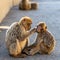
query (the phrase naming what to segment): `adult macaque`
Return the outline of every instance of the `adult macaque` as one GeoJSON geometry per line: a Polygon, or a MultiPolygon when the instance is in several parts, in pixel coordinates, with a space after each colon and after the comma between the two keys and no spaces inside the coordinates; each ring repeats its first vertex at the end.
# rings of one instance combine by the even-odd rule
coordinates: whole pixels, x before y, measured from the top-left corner
{"type": "Polygon", "coordinates": [[[6,32],[6,45],[8,50],[8,49],[9,55],[13,56],[13,57],[25,57],[26,55],[22,53],[22,50],[28,46],[28,39],[31,34],[33,34],[37,30],[34,28],[32,30],[29,29],[31,28],[32,20],[30,17],[22,17],[19,22],[15,22],[10,26],[10,28],[7,30],[7,32],[6,32]],[[30,30],[30,31],[29,31],[30,30]]]}

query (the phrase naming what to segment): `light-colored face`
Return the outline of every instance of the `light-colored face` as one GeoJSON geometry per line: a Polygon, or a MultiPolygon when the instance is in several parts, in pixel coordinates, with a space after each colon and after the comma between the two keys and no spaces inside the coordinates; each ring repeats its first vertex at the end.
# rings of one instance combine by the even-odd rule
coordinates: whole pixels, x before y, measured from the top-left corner
{"type": "Polygon", "coordinates": [[[23,20],[23,24],[25,28],[25,30],[30,30],[31,28],[32,21],[31,18],[27,17],[26,16],[23,20]]]}
{"type": "Polygon", "coordinates": [[[28,30],[32,29],[31,28],[31,24],[33,23],[27,22],[25,25],[25,29],[28,30]]]}
{"type": "Polygon", "coordinates": [[[41,26],[37,26],[37,32],[40,32],[41,30],[41,26]]]}
{"type": "Polygon", "coordinates": [[[47,28],[46,24],[44,23],[40,23],[37,27],[37,32],[45,31],[47,28]]]}

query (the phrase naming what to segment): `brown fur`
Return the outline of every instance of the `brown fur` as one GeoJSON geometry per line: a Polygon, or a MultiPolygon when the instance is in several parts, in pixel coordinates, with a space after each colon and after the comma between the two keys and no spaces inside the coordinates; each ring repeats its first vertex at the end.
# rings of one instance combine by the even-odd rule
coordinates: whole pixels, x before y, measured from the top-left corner
{"type": "Polygon", "coordinates": [[[31,9],[34,10],[32,9],[36,10],[38,8],[38,4],[35,2],[31,2],[31,9]]]}
{"type": "Polygon", "coordinates": [[[30,46],[26,49],[24,49],[28,51],[27,54],[29,55],[33,55],[37,53],[44,54],[49,54],[54,50],[55,44],[55,40],[53,36],[47,29],[47,27],[45,23],[43,22],[41,23],[39,23],[37,27],[37,33],[38,33],[35,43],[30,46]],[[39,29],[40,29],[40,30],[39,31],[39,29]]]}
{"type": "Polygon", "coordinates": [[[15,57],[25,57],[26,55],[25,54],[22,54],[22,50],[28,46],[28,38],[32,34],[37,30],[35,28],[31,30],[29,29],[31,28],[32,21],[31,18],[28,17],[23,17],[23,18],[21,18],[21,20],[19,22],[16,22],[11,25],[10,28],[7,30],[7,32],[6,32],[6,46],[7,46],[8,51],[10,55],[15,57]],[[30,31],[29,31],[30,30],[30,31]]]}
{"type": "Polygon", "coordinates": [[[24,10],[26,10],[37,9],[37,3],[33,2],[29,2],[29,0],[21,0],[20,4],[19,5],[19,9],[24,10]]]}
{"type": "Polygon", "coordinates": [[[31,3],[30,5],[29,0],[21,0],[20,4],[19,5],[19,9],[24,10],[30,10],[31,8],[31,3]]]}

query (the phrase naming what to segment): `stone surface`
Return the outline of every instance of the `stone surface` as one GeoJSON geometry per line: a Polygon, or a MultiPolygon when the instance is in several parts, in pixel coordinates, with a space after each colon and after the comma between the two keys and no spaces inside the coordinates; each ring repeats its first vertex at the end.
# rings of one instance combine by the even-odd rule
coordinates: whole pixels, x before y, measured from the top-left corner
{"type": "MultiPolygon", "coordinates": [[[[44,2],[40,2],[40,0],[35,0],[32,1],[36,1],[40,4],[39,5],[37,10],[33,10],[23,11],[18,9],[18,6],[12,8],[9,13],[0,25],[3,26],[3,25],[6,26],[10,26],[13,22],[18,21],[19,21],[21,17],[26,16],[27,16],[31,17],[33,21],[32,28],[36,26],[37,24],[38,23],[42,21],[46,22],[47,26],[48,26],[48,30],[51,31],[51,32],[54,36],[56,40],[56,45],[55,49],[52,54],[48,55],[43,55],[37,54],[33,56],[29,56],[25,58],[13,58],[9,56],[7,50],[6,51],[5,40],[5,36],[6,30],[4,30],[0,31],[0,60],[29,60],[27,59],[32,60],[60,60],[60,1],[54,0],[41,0],[42,1],[44,2]]],[[[30,38],[30,44],[32,44],[35,40],[35,38],[36,34],[33,34],[30,38]]]]}

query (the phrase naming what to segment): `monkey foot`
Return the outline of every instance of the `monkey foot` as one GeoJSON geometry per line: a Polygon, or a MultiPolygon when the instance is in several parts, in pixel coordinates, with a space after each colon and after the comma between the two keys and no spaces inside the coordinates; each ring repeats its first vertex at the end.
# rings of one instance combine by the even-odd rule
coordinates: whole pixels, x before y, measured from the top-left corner
{"type": "Polygon", "coordinates": [[[27,56],[26,54],[19,54],[15,56],[10,54],[9,55],[16,58],[23,58],[27,56]]]}

